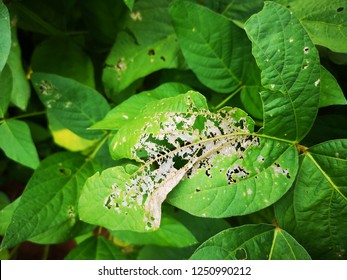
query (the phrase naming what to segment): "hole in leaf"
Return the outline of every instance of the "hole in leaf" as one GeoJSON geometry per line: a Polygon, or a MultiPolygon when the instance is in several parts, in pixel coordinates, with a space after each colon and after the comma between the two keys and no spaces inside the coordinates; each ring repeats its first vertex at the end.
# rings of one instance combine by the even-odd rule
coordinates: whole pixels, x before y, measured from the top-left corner
{"type": "Polygon", "coordinates": [[[164,56],[160,56],[160,58],[164,63],[166,60],[164,56]]]}
{"type": "Polygon", "coordinates": [[[202,190],[199,188],[200,187],[196,188],[196,190],[194,191],[199,192],[202,190]]]}
{"type": "Polygon", "coordinates": [[[154,49],[150,49],[148,52],[148,55],[152,56],[156,54],[155,53],[154,49]]]}
{"type": "Polygon", "coordinates": [[[59,168],[58,171],[61,175],[63,175],[67,176],[71,175],[71,170],[66,168],[59,168]]]}
{"type": "Polygon", "coordinates": [[[235,258],[239,260],[246,260],[247,258],[247,253],[245,249],[243,248],[238,248],[235,253],[235,258]]]}
{"type": "Polygon", "coordinates": [[[304,47],[304,53],[307,54],[309,53],[309,47],[304,47]]]}
{"type": "Polygon", "coordinates": [[[342,12],[344,9],[344,7],[339,7],[337,10],[337,12],[342,12]]]}

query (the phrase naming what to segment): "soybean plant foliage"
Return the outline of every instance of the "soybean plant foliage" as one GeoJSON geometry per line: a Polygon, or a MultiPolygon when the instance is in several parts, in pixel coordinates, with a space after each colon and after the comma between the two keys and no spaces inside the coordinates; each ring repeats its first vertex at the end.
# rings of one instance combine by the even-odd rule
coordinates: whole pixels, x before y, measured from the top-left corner
{"type": "Polygon", "coordinates": [[[346,99],[347,47],[347,0],[280,0],[272,1],[250,0],[172,0],[83,0],[32,0],[28,1],[2,0],[0,5],[0,233],[2,237],[0,257],[4,259],[39,258],[98,259],[347,259],[347,129],[346,99]],[[27,245],[36,256],[22,253],[27,245]]]}

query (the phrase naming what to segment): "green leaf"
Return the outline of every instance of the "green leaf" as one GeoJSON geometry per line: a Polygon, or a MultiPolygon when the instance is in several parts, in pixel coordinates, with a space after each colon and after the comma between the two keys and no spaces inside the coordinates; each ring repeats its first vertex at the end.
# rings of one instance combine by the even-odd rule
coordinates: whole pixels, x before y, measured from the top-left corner
{"type": "Polygon", "coordinates": [[[289,10],[280,5],[273,2],[265,2],[263,10],[257,14],[253,16],[246,22],[245,29],[253,45],[252,52],[261,71],[261,75],[262,85],[268,90],[261,93],[264,106],[265,119],[264,134],[270,135],[281,138],[299,141],[307,134],[315,119],[318,108],[320,88],[320,66],[318,53],[314,45],[298,20],[289,10]]]}
{"type": "Polygon", "coordinates": [[[9,224],[10,224],[12,216],[14,211],[18,205],[20,200],[20,198],[17,199],[8,205],[7,206],[0,210],[0,235],[3,236],[4,236],[9,224]]]}
{"type": "Polygon", "coordinates": [[[20,45],[17,36],[17,30],[15,25],[11,29],[11,37],[12,41],[10,53],[8,57],[7,63],[11,69],[13,82],[12,89],[11,98],[11,102],[16,106],[22,110],[25,110],[28,104],[31,89],[22,65],[22,58],[20,45]]]}
{"type": "Polygon", "coordinates": [[[135,0],[123,0],[123,1],[129,9],[130,11],[131,9],[132,11],[133,7],[135,0]]]}
{"type": "Polygon", "coordinates": [[[262,0],[253,0],[249,1],[239,0],[228,0],[226,1],[222,1],[224,5],[223,10],[221,11],[223,15],[231,19],[237,24],[242,27],[243,27],[245,22],[247,21],[250,16],[258,12],[262,9],[263,5],[264,4],[262,0]]]}
{"type": "Polygon", "coordinates": [[[0,1],[0,32],[1,36],[0,49],[0,72],[1,72],[5,65],[10,51],[11,45],[11,37],[10,22],[10,18],[9,13],[7,7],[2,3],[4,2],[0,1]]]}
{"type": "Polygon", "coordinates": [[[335,52],[347,53],[347,6],[345,0],[322,0],[318,1],[312,0],[275,0],[280,3],[286,4],[288,8],[292,10],[297,17],[298,17],[310,36],[314,43],[328,48],[335,52]]]}
{"type": "Polygon", "coordinates": [[[125,256],[118,247],[116,247],[113,243],[102,236],[92,236],[86,240],[81,243],[76,247],[72,250],[69,253],[65,258],[67,260],[124,260],[125,256]]]}
{"type": "Polygon", "coordinates": [[[187,92],[191,88],[183,84],[177,83],[165,83],[152,90],[145,91],[135,95],[129,98],[111,110],[109,112],[105,117],[105,118],[95,124],[90,128],[95,129],[104,129],[117,130],[124,125],[130,121],[140,113],[146,105],[147,105],[151,102],[161,99],[175,96],[179,94],[187,92]]]}
{"type": "Polygon", "coordinates": [[[260,224],[258,225],[247,225],[226,230],[218,234],[207,241],[200,246],[191,257],[192,260],[278,260],[309,260],[310,257],[304,248],[290,235],[285,231],[272,225],[260,224]]]}
{"type": "Polygon", "coordinates": [[[65,229],[68,231],[74,226],[78,219],[77,214],[77,204],[81,188],[88,177],[95,173],[100,167],[99,163],[94,160],[86,160],[82,155],[66,152],[62,152],[50,156],[43,160],[29,181],[23,193],[19,204],[15,211],[3,241],[2,247],[9,248],[23,241],[37,236],[52,228],[62,226],[67,223],[70,225],[65,229]]]}
{"type": "Polygon", "coordinates": [[[347,139],[324,142],[310,148],[301,156],[301,164],[293,191],[287,195],[276,206],[276,212],[279,225],[292,234],[301,244],[305,244],[305,247],[312,257],[316,259],[346,259],[347,243],[346,237],[347,233],[347,223],[346,219],[347,211],[347,172],[347,139]]]}
{"type": "Polygon", "coordinates": [[[137,257],[138,260],[188,260],[194,251],[195,246],[193,247],[176,248],[174,247],[162,247],[151,245],[145,245],[140,251],[137,257]]]}
{"type": "Polygon", "coordinates": [[[16,120],[4,120],[2,124],[0,124],[0,148],[5,152],[6,156],[13,160],[30,168],[34,169],[39,165],[39,160],[37,152],[31,137],[30,131],[28,126],[25,122],[16,120]]]}
{"type": "Polygon", "coordinates": [[[230,224],[226,220],[222,219],[203,218],[191,215],[184,211],[180,211],[175,208],[174,213],[174,218],[181,222],[185,226],[186,226],[188,230],[194,234],[199,243],[201,243],[223,230],[230,228],[230,224]]]}
{"type": "Polygon", "coordinates": [[[254,122],[240,109],[228,107],[215,113],[209,112],[204,97],[193,91],[171,98],[163,99],[145,108],[143,112],[119,130],[112,140],[110,147],[113,159],[130,158],[143,164],[137,169],[128,174],[121,166],[106,170],[101,174],[97,174],[88,180],[83,190],[79,205],[82,219],[87,222],[118,230],[146,231],[160,228],[161,204],[181,180],[180,184],[169,196],[169,203],[195,215],[206,217],[223,217],[250,213],[264,208],[278,200],[291,186],[297,171],[297,151],[291,144],[258,136],[253,133],[254,122]]]}
{"type": "Polygon", "coordinates": [[[121,32],[118,36],[116,42],[112,48],[110,53],[106,60],[106,67],[103,72],[103,79],[106,92],[111,96],[124,90],[134,82],[140,78],[147,76],[149,74],[161,69],[175,68],[179,67],[181,59],[182,60],[176,36],[173,34],[159,41],[154,42],[150,44],[142,45],[137,44],[132,36],[125,32],[121,32]]]}
{"type": "Polygon", "coordinates": [[[4,192],[0,191],[0,210],[1,210],[7,206],[9,203],[10,205],[10,201],[8,197],[4,192]]]}
{"type": "Polygon", "coordinates": [[[13,83],[13,79],[12,74],[10,67],[6,64],[2,71],[0,73],[0,86],[1,90],[0,97],[0,118],[4,117],[7,111],[7,109],[11,99],[11,95],[13,83]]]}
{"type": "Polygon", "coordinates": [[[89,127],[104,117],[109,110],[109,105],[102,95],[96,91],[71,79],[61,77],[54,74],[34,73],[32,76],[33,85],[41,100],[46,107],[48,112],[52,114],[68,129],[80,136],[86,139],[94,139],[101,138],[104,134],[102,131],[88,130],[89,127]]]}
{"type": "Polygon", "coordinates": [[[172,0],[142,0],[136,2],[132,11],[128,14],[126,19],[125,26],[135,37],[137,42],[142,45],[150,44],[161,40],[175,33],[168,10],[169,4],[172,0]]]}
{"type": "Polygon", "coordinates": [[[163,215],[162,220],[161,227],[156,231],[152,232],[148,232],[140,233],[142,232],[124,231],[115,231],[111,232],[112,236],[113,236],[117,239],[132,245],[154,245],[172,247],[185,247],[193,245],[197,243],[197,241],[190,231],[182,224],[169,215],[163,215]]]}
{"type": "Polygon", "coordinates": [[[94,68],[91,60],[81,47],[72,42],[71,39],[62,37],[52,37],[39,44],[35,49],[31,59],[31,67],[34,72],[39,72],[56,74],[64,77],[69,78],[93,88],[95,86],[94,79],[94,68]]]}
{"type": "Polygon", "coordinates": [[[343,92],[340,87],[335,78],[330,72],[323,67],[321,69],[321,87],[320,98],[319,107],[324,107],[334,105],[346,105],[347,103],[346,99],[343,92]]]}
{"type": "MultiPolygon", "coordinates": [[[[99,52],[102,47],[97,43],[101,43],[103,45],[107,45],[107,48],[113,44],[115,40],[116,36],[123,24],[123,18],[128,9],[124,4],[122,0],[107,0],[99,1],[89,0],[85,0],[78,3],[78,7],[81,7],[82,16],[83,22],[87,29],[88,35],[88,41],[87,44],[89,51],[91,43],[94,51],[99,52]],[[94,40],[89,40],[90,38],[90,35],[94,40]]],[[[104,61],[104,56],[102,58],[104,61]]]]}
{"type": "Polygon", "coordinates": [[[230,93],[234,91],[238,88],[245,85],[259,85],[259,71],[251,54],[251,45],[244,31],[229,20],[223,16],[216,13],[207,8],[200,5],[184,1],[174,1],[171,5],[170,12],[175,30],[177,34],[180,46],[188,65],[197,76],[202,83],[215,91],[222,93],[230,93]]]}

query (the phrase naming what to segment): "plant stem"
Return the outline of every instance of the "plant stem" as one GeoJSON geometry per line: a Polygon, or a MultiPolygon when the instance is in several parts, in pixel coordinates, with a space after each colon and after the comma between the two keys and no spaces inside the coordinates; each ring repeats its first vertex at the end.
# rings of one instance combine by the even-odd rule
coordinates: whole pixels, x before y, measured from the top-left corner
{"type": "Polygon", "coordinates": [[[30,117],[41,115],[45,114],[46,112],[46,110],[42,111],[41,111],[29,113],[13,117],[9,118],[10,119],[18,119],[30,117]]]}
{"type": "Polygon", "coordinates": [[[49,253],[50,245],[45,245],[44,248],[42,259],[43,260],[47,260],[48,258],[49,253]]]}
{"type": "Polygon", "coordinates": [[[239,88],[232,93],[226,98],[216,106],[213,108],[216,110],[220,109],[222,107],[231,99],[239,92],[243,89],[244,86],[240,86],[239,88]]]}

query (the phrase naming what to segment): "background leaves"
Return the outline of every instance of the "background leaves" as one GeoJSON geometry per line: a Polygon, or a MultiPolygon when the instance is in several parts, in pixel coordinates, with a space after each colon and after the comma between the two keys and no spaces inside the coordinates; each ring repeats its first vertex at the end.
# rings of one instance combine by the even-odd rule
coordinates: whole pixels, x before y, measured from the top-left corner
{"type": "Polygon", "coordinates": [[[210,0],[129,0],[78,1],[73,0],[0,1],[0,210],[1,258],[21,259],[29,257],[20,253],[28,246],[36,258],[103,259],[346,259],[346,145],[344,124],[346,120],[346,4],[344,0],[278,0],[274,1],[210,0]],[[153,192],[142,197],[146,206],[119,202],[116,198],[118,189],[125,190],[129,199],[157,179],[160,187],[153,192]]]}

